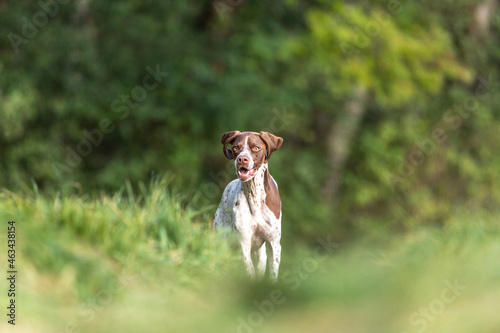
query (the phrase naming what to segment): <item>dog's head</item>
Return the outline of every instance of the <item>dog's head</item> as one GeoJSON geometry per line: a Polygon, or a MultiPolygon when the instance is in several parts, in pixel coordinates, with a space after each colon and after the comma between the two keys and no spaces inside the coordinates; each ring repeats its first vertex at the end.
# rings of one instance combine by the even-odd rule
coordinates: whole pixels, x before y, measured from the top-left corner
{"type": "Polygon", "coordinates": [[[234,159],[235,163],[236,173],[240,180],[246,182],[253,178],[261,166],[268,161],[272,153],[280,148],[284,140],[268,132],[249,132],[231,131],[223,134],[221,138],[221,142],[223,146],[224,155],[229,159],[234,159]]]}

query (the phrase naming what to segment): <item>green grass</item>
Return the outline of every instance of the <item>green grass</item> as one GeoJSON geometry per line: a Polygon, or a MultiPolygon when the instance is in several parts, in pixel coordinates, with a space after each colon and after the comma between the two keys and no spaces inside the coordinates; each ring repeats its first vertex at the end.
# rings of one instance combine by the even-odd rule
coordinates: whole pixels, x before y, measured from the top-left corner
{"type": "MultiPolygon", "coordinates": [[[[414,332],[465,333],[500,332],[500,318],[497,313],[500,306],[500,238],[499,215],[460,213],[441,228],[417,228],[404,235],[387,232],[332,246],[329,254],[320,244],[327,242],[329,235],[323,235],[316,246],[286,245],[282,256],[281,279],[277,284],[250,282],[243,274],[236,249],[231,248],[232,238],[217,239],[210,231],[212,206],[200,212],[192,208],[189,198],[172,189],[164,178],[147,186],[140,185],[135,194],[129,186],[112,197],[104,195],[96,196],[41,195],[37,193],[16,194],[5,191],[0,195],[0,216],[5,226],[0,235],[0,243],[6,245],[6,221],[15,219],[17,228],[18,316],[16,332],[350,332],[410,333],[414,332]]],[[[7,281],[1,279],[2,302],[6,304],[7,281]]],[[[4,318],[0,324],[1,332],[14,331],[4,318]]],[[[5,268],[7,259],[4,250],[0,262],[5,268]]]]}

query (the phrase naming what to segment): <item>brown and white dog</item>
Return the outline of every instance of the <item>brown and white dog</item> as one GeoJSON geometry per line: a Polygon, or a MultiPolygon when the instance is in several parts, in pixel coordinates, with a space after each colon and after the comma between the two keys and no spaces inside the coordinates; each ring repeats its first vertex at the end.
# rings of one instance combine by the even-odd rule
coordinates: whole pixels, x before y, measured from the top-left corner
{"type": "Polygon", "coordinates": [[[281,147],[283,139],[267,132],[248,132],[232,131],[223,134],[221,139],[224,155],[229,159],[234,159],[236,171],[238,178],[229,183],[224,191],[213,221],[214,228],[229,226],[238,232],[244,262],[249,275],[253,278],[257,274],[257,278],[262,278],[266,270],[266,260],[269,264],[269,272],[271,280],[277,280],[280,261],[281,247],[280,243],[281,233],[281,203],[277,184],[269,173],[268,162],[272,154],[281,147]],[[252,261],[254,253],[257,257],[257,263],[256,272],[252,261]]]}

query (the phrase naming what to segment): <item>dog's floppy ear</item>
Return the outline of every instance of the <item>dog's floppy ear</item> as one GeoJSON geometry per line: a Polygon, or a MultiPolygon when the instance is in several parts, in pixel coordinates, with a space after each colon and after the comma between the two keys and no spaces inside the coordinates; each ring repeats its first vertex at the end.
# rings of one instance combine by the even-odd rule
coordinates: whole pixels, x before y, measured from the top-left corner
{"type": "Polygon", "coordinates": [[[268,132],[261,131],[259,135],[260,137],[264,142],[266,146],[267,153],[266,156],[265,161],[269,160],[270,157],[272,153],[280,148],[283,142],[283,139],[272,134],[268,132]]]}
{"type": "Polygon", "coordinates": [[[241,132],[239,131],[231,131],[223,134],[221,138],[221,142],[223,145],[223,151],[225,156],[229,159],[234,159],[234,157],[231,149],[227,148],[228,145],[233,143],[236,138],[241,132]]]}

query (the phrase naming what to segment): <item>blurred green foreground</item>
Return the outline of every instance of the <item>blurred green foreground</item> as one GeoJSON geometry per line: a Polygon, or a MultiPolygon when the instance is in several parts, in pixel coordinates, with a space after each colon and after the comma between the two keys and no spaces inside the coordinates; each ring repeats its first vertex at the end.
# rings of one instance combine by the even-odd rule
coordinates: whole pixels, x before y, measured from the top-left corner
{"type": "MultiPolygon", "coordinates": [[[[130,187],[112,196],[103,195],[99,198],[59,196],[45,198],[36,192],[19,195],[4,191],[0,198],[0,218],[5,222],[15,218],[17,231],[17,316],[15,328],[6,323],[5,314],[0,326],[1,332],[350,332],[392,332],[487,333],[500,331],[500,275],[497,264],[500,253],[498,215],[475,216],[458,211],[443,229],[420,227],[404,235],[381,233],[342,244],[335,243],[330,235],[324,235],[309,247],[296,247],[283,239],[284,250],[279,284],[254,283],[244,278],[235,248],[231,249],[231,238],[218,239],[210,230],[211,220],[192,208],[186,198],[179,195],[164,178],[134,192],[130,187]]],[[[1,279],[0,290],[7,291],[6,279],[1,279]]],[[[1,255],[1,267],[6,267],[6,255],[1,255]]],[[[6,245],[6,233],[2,232],[0,242],[6,245]]]]}

